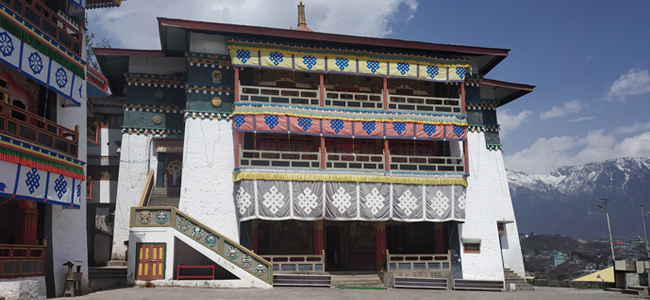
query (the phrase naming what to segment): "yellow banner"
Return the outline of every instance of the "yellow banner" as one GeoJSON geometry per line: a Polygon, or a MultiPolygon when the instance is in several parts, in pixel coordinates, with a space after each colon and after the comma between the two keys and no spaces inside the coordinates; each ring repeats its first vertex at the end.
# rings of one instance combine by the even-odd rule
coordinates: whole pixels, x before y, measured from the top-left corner
{"type": "Polygon", "coordinates": [[[460,81],[465,79],[465,77],[467,69],[465,68],[460,67],[457,67],[453,68],[449,68],[449,80],[452,81],[460,81]]]}
{"type": "Polygon", "coordinates": [[[340,57],[327,57],[327,70],[333,72],[344,72],[357,73],[357,64],[356,59],[351,59],[340,57]]]}
{"type": "Polygon", "coordinates": [[[292,58],[291,54],[282,53],[278,52],[269,52],[261,51],[261,66],[266,67],[272,67],[285,68],[292,69],[292,58]]]}
{"type": "Polygon", "coordinates": [[[321,71],[325,71],[325,57],[321,57],[310,55],[295,55],[294,58],[295,69],[302,70],[321,71]]]}
{"type": "Polygon", "coordinates": [[[231,63],[233,65],[247,65],[258,66],[259,60],[258,56],[258,52],[244,49],[230,49],[231,63]]]}
{"type": "Polygon", "coordinates": [[[386,62],[382,62],[377,60],[359,60],[359,73],[365,74],[369,74],[382,75],[384,76],[388,74],[388,70],[387,69],[388,67],[386,62]]]}
{"type": "Polygon", "coordinates": [[[448,68],[443,68],[435,66],[431,66],[421,65],[419,67],[419,78],[424,79],[439,81],[446,81],[447,79],[447,72],[448,68]]]}
{"type": "Polygon", "coordinates": [[[389,68],[390,66],[389,75],[392,76],[417,77],[417,65],[408,63],[398,62],[396,63],[389,63],[389,68]]]}

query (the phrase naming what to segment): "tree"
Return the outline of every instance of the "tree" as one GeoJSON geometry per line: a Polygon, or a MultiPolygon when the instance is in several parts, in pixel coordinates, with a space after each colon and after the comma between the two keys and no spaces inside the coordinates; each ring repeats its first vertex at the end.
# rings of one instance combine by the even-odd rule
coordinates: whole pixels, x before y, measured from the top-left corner
{"type": "Polygon", "coordinates": [[[85,35],[86,53],[86,61],[89,66],[97,71],[101,73],[101,70],[95,56],[93,48],[111,48],[110,40],[103,38],[95,44],[93,40],[95,39],[94,33],[90,33],[85,35]]]}

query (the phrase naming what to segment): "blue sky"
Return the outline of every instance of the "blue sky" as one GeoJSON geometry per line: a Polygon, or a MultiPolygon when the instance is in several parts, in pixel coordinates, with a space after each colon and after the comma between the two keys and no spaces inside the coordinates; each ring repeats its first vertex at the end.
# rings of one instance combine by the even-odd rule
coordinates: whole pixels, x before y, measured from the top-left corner
{"type": "MultiPolygon", "coordinates": [[[[613,1],[525,1],[505,0],[493,1],[355,0],[305,0],[308,26],[315,31],[356,35],[394,38],[427,42],[511,49],[510,55],[485,77],[493,79],[536,85],[535,91],[503,107],[498,110],[504,158],[507,168],[532,173],[546,173],[557,167],[626,156],[650,156],[650,24],[650,1],[637,0],[613,1]]],[[[107,37],[116,48],[159,49],[156,16],[176,18],[283,28],[295,27],[297,22],[297,0],[204,0],[190,1],[156,0],[154,6],[151,1],[133,0],[124,2],[120,8],[90,11],[88,28],[98,38],[107,37]]]]}

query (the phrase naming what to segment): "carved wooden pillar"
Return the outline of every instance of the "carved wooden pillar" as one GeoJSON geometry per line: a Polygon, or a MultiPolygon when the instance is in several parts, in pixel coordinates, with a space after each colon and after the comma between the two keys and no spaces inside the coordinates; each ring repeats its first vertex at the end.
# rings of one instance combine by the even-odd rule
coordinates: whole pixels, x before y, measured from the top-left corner
{"type": "Polygon", "coordinates": [[[16,235],[16,243],[26,245],[34,245],[36,242],[36,237],[38,221],[38,211],[36,208],[36,203],[25,201],[19,201],[20,206],[19,213],[18,223],[16,235]]]}
{"type": "Polygon", "coordinates": [[[327,153],[326,152],[325,141],[325,137],[321,136],[320,139],[320,149],[321,160],[320,158],[321,169],[326,169],[326,157],[327,153]]]}
{"type": "Polygon", "coordinates": [[[319,77],[319,104],[322,108],[325,104],[325,89],[326,91],[324,77],[325,75],[321,73],[319,77]]]}
{"type": "Polygon", "coordinates": [[[434,253],[437,254],[444,254],[446,253],[445,249],[444,240],[443,227],[443,223],[437,222],[435,223],[434,224],[434,253]]]}
{"type": "Polygon", "coordinates": [[[233,67],[234,71],[234,81],[235,85],[234,92],[234,102],[239,102],[240,98],[239,91],[240,80],[239,79],[239,74],[240,68],[238,67],[233,67]]]}
{"type": "Polygon", "coordinates": [[[382,91],[383,95],[383,108],[384,110],[388,110],[389,109],[388,104],[389,101],[388,96],[388,79],[389,78],[385,77],[383,79],[383,87],[382,91]]]}
{"type": "Polygon", "coordinates": [[[324,249],[323,224],[323,220],[317,220],[319,221],[314,221],[313,236],[313,254],[320,255],[324,249]]]}
{"type": "Polygon", "coordinates": [[[384,139],[384,150],[383,148],[384,154],[384,165],[385,171],[390,171],[390,156],[389,143],[388,139],[384,139]]]}
{"type": "Polygon", "coordinates": [[[253,249],[251,249],[254,253],[258,253],[258,221],[257,219],[253,219],[251,222],[251,248],[253,249]]]}
{"type": "Polygon", "coordinates": [[[386,222],[375,222],[375,242],[376,264],[376,270],[384,270],[383,256],[385,252],[386,248],[386,222]]]}

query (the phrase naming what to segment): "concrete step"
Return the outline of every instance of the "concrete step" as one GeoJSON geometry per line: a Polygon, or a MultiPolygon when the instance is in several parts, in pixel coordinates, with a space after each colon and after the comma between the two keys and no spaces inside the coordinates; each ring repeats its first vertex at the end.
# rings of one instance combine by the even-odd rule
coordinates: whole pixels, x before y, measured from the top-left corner
{"type": "Polygon", "coordinates": [[[334,287],[385,287],[377,274],[359,274],[355,275],[331,275],[331,285],[334,287]]]}
{"type": "Polygon", "coordinates": [[[109,266],[105,267],[89,267],[89,289],[93,291],[107,290],[112,289],[126,287],[127,285],[127,270],[126,266],[109,266]]]}

